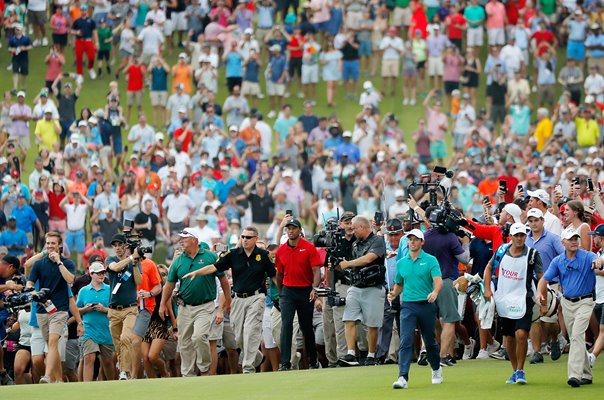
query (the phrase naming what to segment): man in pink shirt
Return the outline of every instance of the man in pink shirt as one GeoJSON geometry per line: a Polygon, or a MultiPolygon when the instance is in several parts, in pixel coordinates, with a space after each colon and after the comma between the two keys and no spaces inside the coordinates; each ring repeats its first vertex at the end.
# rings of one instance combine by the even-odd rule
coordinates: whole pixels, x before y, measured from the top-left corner
{"type": "Polygon", "coordinates": [[[447,155],[445,140],[445,136],[448,129],[448,122],[446,114],[442,110],[442,103],[440,99],[436,99],[433,106],[430,106],[430,102],[437,92],[437,89],[432,89],[426,97],[423,103],[426,115],[427,128],[430,138],[430,149],[433,161],[435,159],[438,165],[444,165],[443,162],[447,155]]]}
{"type": "Polygon", "coordinates": [[[488,41],[490,46],[497,45],[501,46],[505,44],[505,27],[507,23],[507,16],[505,6],[498,0],[492,0],[484,7],[487,15],[487,23],[488,41]]]}

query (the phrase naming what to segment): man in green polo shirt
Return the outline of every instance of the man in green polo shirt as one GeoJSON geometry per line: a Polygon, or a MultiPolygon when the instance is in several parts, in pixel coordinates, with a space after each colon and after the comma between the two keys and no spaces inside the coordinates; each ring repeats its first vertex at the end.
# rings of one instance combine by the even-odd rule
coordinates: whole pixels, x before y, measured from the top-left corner
{"type": "Polygon", "coordinates": [[[225,310],[228,314],[230,310],[231,295],[228,281],[224,272],[218,272],[195,279],[184,279],[184,275],[217,262],[217,256],[205,248],[200,246],[194,230],[187,228],[178,234],[180,235],[183,253],[174,260],[168,274],[167,281],[163,289],[162,298],[159,313],[162,318],[166,316],[176,282],[180,283],[178,298],[179,305],[177,323],[179,329],[178,340],[181,357],[181,372],[183,377],[190,377],[197,376],[195,369],[196,365],[202,375],[208,375],[211,359],[209,336],[212,323],[216,309],[215,301],[217,297],[216,278],[218,278],[226,300],[225,310]]]}
{"type": "Polygon", "coordinates": [[[397,272],[394,286],[388,295],[388,300],[392,301],[403,292],[400,314],[400,322],[399,378],[393,384],[393,389],[403,389],[408,387],[409,372],[413,350],[415,326],[419,325],[426,348],[428,360],[432,369],[432,384],[442,384],[442,368],[440,364],[439,346],[434,333],[437,309],[435,302],[443,284],[441,271],[437,259],[423,251],[424,236],[421,230],[413,229],[407,233],[409,254],[397,262],[397,272]]]}

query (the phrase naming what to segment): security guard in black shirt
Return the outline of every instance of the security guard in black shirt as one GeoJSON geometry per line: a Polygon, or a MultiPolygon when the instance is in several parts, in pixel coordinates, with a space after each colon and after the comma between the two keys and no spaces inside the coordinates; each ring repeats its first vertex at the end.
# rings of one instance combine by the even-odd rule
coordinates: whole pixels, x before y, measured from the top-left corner
{"type": "Polygon", "coordinates": [[[262,337],[262,320],[266,302],[265,287],[265,280],[267,276],[275,281],[276,272],[274,264],[269,257],[268,251],[257,247],[256,243],[258,236],[257,228],[250,226],[243,230],[241,236],[241,246],[222,254],[215,264],[207,266],[189,274],[183,278],[212,274],[217,271],[226,271],[231,268],[232,276],[234,297],[232,302],[230,320],[237,342],[238,347],[242,350],[244,356],[242,364],[243,373],[255,373],[254,363],[262,337]]]}

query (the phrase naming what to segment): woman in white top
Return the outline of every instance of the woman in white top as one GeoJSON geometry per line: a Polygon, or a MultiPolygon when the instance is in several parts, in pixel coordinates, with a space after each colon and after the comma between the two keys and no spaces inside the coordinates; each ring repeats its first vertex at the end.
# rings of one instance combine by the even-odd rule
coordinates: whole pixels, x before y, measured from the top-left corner
{"type": "Polygon", "coordinates": [[[572,200],[565,204],[561,209],[562,221],[565,228],[572,228],[578,232],[580,236],[580,248],[590,252],[592,248],[591,237],[589,234],[590,228],[586,221],[585,213],[583,203],[577,200],[572,200]]]}
{"type": "Polygon", "coordinates": [[[30,309],[18,311],[18,321],[11,327],[11,331],[20,330],[20,336],[14,363],[14,372],[16,384],[32,384],[32,377],[29,369],[29,365],[31,361],[31,349],[30,345],[32,330],[29,324],[31,313],[30,309]]]}

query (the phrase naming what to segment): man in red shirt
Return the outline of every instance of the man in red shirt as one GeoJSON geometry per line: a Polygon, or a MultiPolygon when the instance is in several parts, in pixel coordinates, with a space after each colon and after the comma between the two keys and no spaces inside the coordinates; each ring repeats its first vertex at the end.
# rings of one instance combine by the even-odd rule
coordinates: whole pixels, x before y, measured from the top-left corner
{"type": "Polygon", "coordinates": [[[506,164],[505,173],[498,177],[498,181],[506,181],[506,185],[507,191],[505,194],[504,199],[505,203],[512,203],[515,198],[514,194],[519,183],[519,181],[514,175],[514,165],[515,164],[511,163],[506,164]]]}
{"type": "Polygon", "coordinates": [[[127,79],[127,105],[126,122],[128,125],[130,121],[131,109],[133,104],[136,104],[139,115],[142,111],[142,98],[144,86],[144,82],[145,66],[141,64],[138,57],[131,57],[130,64],[126,67],[127,79]]]}
{"type": "Polygon", "coordinates": [[[181,146],[181,150],[188,153],[190,145],[192,141],[192,132],[190,122],[188,118],[182,118],[182,127],[178,128],[173,132],[173,136],[176,143],[180,143],[182,147],[181,146]]]}
{"type": "MultiPolygon", "coordinates": [[[[558,42],[554,34],[550,31],[546,29],[546,22],[543,20],[539,22],[539,26],[538,30],[534,32],[531,36],[530,40],[535,42],[535,48],[538,56],[540,56],[547,51],[550,47],[555,50],[558,46],[558,42]]],[[[537,56],[534,57],[537,58],[537,56]]]]}
{"type": "MultiPolygon", "coordinates": [[[[288,72],[290,79],[288,82],[288,94],[291,89],[291,84],[293,81],[295,76],[297,76],[298,94],[297,93],[298,98],[304,98],[304,95],[302,91],[301,78],[302,62],[304,41],[304,37],[301,33],[301,29],[299,25],[295,25],[292,36],[286,34],[286,38],[288,41],[287,48],[289,52],[288,72]]],[[[284,97],[288,97],[287,93],[284,97]]]]}
{"type": "Polygon", "coordinates": [[[451,43],[452,43],[458,48],[461,53],[462,49],[462,42],[463,32],[466,28],[466,20],[464,16],[459,13],[459,6],[457,4],[451,7],[452,13],[444,19],[445,24],[447,31],[447,36],[451,43]]]}
{"type": "Polygon", "coordinates": [[[309,359],[311,369],[319,368],[315,344],[314,332],[312,324],[314,308],[314,301],[318,298],[314,288],[320,284],[320,268],[323,264],[315,246],[302,237],[302,228],[299,220],[293,218],[290,214],[284,218],[290,218],[286,225],[288,241],[278,248],[276,254],[277,284],[280,294],[280,305],[282,322],[281,339],[281,362],[280,371],[286,371],[291,369],[291,350],[294,314],[297,314],[300,327],[304,337],[305,346],[309,359]]]}

